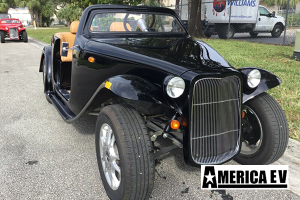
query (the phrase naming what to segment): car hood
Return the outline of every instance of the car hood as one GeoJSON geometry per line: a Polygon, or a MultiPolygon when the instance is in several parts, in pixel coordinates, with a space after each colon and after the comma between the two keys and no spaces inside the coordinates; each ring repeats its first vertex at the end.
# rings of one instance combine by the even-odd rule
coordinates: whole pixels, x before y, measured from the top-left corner
{"type": "Polygon", "coordinates": [[[184,38],[150,38],[130,38],[96,39],[94,38],[85,45],[86,50],[96,52],[102,54],[120,58],[123,60],[127,60],[154,67],[178,75],[180,75],[187,71],[208,68],[213,68],[217,70],[219,68],[226,68],[235,69],[220,55],[210,46],[202,41],[190,37],[184,38]]]}

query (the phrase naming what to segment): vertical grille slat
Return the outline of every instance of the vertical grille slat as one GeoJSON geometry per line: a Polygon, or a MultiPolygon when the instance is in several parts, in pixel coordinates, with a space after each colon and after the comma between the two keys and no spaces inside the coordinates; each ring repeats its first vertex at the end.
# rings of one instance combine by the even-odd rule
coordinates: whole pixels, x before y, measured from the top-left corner
{"type": "Polygon", "coordinates": [[[216,164],[224,162],[238,153],[241,127],[241,119],[240,115],[241,107],[241,88],[240,79],[236,76],[229,76],[224,78],[217,78],[201,79],[196,82],[193,89],[191,121],[191,135],[190,133],[191,154],[194,161],[199,164],[216,164]]]}

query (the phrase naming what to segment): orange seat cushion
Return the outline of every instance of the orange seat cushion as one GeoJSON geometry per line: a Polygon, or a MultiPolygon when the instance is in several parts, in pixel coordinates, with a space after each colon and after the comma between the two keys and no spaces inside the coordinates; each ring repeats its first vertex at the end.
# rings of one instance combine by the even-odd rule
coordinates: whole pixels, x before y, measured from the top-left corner
{"type": "MultiPolygon", "coordinates": [[[[126,31],[124,27],[123,22],[113,22],[110,27],[110,31],[126,31]]],[[[127,23],[126,25],[128,30],[131,31],[131,26],[127,23]]]]}
{"type": "MultiPolygon", "coordinates": [[[[73,21],[70,27],[70,32],[64,32],[56,33],[55,36],[59,38],[60,38],[60,53],[61,55],[62,47],[62,43],[64,42],[68,42],[69,44],[69,48],[70,48],[74,46],[74,42],[75,40],[76,34],[78,27],[79,21],[73,21]]],[[[61,61],[64,62],[72,62],[72,51],[74,50],[69,50],[67,56],[68,57],[65,57],[61,56],[61,61]]]]}

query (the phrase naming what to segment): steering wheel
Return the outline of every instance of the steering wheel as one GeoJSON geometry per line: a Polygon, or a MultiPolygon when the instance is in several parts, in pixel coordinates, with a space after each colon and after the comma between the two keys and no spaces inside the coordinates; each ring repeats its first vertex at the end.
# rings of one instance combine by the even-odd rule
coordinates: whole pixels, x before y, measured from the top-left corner
{"type": "MultiPolygon", "coordinates": [[[[123,22],[124,30],[125,28],[126,32],[130,32],[127,27],[126,25],[128,22],[127,23],[128,17],[130,14],[131,13],[127,13],[124,18],[123,22]]],[[[149,26],[149,27],[146,28],[149,30],[153,27],[153,26],[155,22],[155,14],[152,14],[152,20],[149,26]]]]}

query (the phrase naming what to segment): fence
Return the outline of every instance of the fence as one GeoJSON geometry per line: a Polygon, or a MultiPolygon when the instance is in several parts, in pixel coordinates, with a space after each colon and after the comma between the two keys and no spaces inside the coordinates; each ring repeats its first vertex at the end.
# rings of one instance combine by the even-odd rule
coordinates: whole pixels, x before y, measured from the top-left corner
{"type": "MultiPolygon", "coordinates": [[[[300,3],[296,5],[290,6],[289,0],[285,6],[264,6],[257,0],[202,0],[201,9],[201,16],[196,16],[197,17],[201,17],[203,32],[209,37],[216,34],[220,38],[226,39],[227,38],[244,38],[248,40],[252,38],[278,38],[273,40],[266,40],[272,43],[287,45],[293,45],[295,38],[295,29],[300,28],[300,3]],[[245,34],[238,34],[243,33],[245,34]]],[[[189,12],[188,14],[189,0],[181,0],[178,5],[167,5],[165,6],[175,10],[183,21],[188,22],[189,12]]]]}

